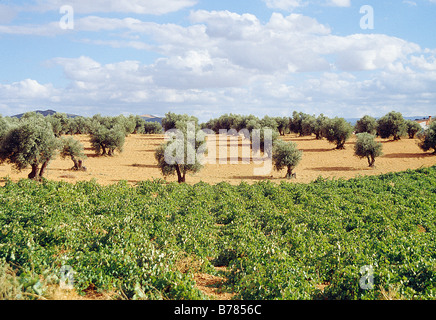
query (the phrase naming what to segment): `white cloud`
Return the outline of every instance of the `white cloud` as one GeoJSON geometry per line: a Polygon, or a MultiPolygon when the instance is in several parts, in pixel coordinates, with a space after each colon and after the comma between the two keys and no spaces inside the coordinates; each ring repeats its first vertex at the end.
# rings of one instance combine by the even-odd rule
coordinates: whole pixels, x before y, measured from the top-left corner
{"type": "Polygon", "coordinates": [[[262,0],[266,3],[267,7],[274,9],[280,9],[286,11],[291,11],[296,8],[301,7],[305,5],[302,0],[262,0]]]}
{"type": "Polygon", "coordinates": [[[17,13],[17,10],[14,8],[10,6],[2,4],[0,4],[0,23],[8,23],[12,21],[15,17],[17,13]]]}
{"type": "Polygon", "coordinates": [[[410,6],[417,6],[417,3],[413,1],[407,0],[403,0],[403,3],[408,4],[410,6]]]}
{"type": "Polygon", "coordinates": [[[350,7],[351,5],[351,0],[328,0],[327,3],[327,5],[339,7],[350,7]]]}
{"type": "Polygon", "coordinates": [[[62,34],[66,34],[69,30],[64,30],[60,27],[58,22],[54,22],[43,25],[0,25],[0,34],[24,35],[39,36],[54,36],[62,34]]]}
{"type": "MultiPolygon", "coordinates": [[[[42,100],[51,106],[77,105],[78,113],[92,105],[101,106],[103,112],[146,112],[163,114],[170,109],[177,112],[177,108],[190,107],[189,113],[200,114],[206,117],[226,112],[282,114],[296,108],[312,113],[351,116],[356,112],[365,114],[370,109],[382,112],[414,105],[421,107],[424,113],[429,113],[430,101],[436,101],[436,50],[423,49],[411,42],[381,34],[354,34],[347,36],[333,35],[329,27],[308,16],[293,13],[288,15],[273,13],[266,23],[251,14],[239,14],[227,11],[210,11],[200,10],[191,12],[188,26],[143,21],[137,18],[110,18],[87,16],[76,19],[75,32],[97,32],[103,36],[85,40],[90,43],[115,47],[128,47],[158,52],[161,56],[152,63],[126,60],[104,64],[93,58],[85,56],[74,58],[54,58],[51,62],[62,67],[66,79],[70,81],[68,86],[59,89],[30,80],[0,86],[1,101],[24,104],[42,100]]],[[[46,35],[57,34],[52,30],[53,24],[34,28],[22,26],[1,26],[0,32],[10,32],[46,35]]]]}
{"type": "Polygon", "coordinates": [[[387,68],[394,63],[398,61],[407,61],[409,55],[420,52],[421,48],[417,44],[410,43],[401,39],[384,35],[377,35],[357,34],[341,38],[335,37],[332,43],[335,49],[330,53],[336,53],[337,57],[336,64],[338,68],[349,71],[370,70],[374,70],[387,68]]]}

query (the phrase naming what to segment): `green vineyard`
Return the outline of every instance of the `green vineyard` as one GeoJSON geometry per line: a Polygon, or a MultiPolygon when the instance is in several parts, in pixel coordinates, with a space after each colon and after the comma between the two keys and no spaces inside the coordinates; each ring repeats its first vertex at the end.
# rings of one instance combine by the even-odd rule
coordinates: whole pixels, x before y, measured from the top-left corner
{"type": "Polygon", "coordinates": [[[63,281],[61,269],[67,265],[74,271],[71,283],[80,295],[92,288],[98,292],[115,292],[120,299],[210,299],[196,284],[194,274],[201,273],[226,277],[219,290],[232,293],[233,299],[253,300],[294,299],[342,299],[346,300],[375,299],[436,299],[436,167],[398,173],[347,180],[328,180],[320,178],[308,184],[260,182],[253,184],[242,183],[236,186],[225,183],[214,185],[200,183],[193,185],[170,183],[161,180],[140,182],[136,187],[123,182],[104,187],[94,182],[65,183],[59,182],[22,180],[16,183],[7,180],[0,190],[0,267],[2,287],[7,281],[6,268],[14,270],[15,295],[28,298],[44,297],[48,284],[57,285],[63,281]]]}

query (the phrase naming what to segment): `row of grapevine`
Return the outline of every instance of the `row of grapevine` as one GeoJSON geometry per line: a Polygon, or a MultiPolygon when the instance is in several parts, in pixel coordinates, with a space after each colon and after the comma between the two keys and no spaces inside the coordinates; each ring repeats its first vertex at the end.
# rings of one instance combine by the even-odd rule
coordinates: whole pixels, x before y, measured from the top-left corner
{"type": "MultiPolygon", "coordinates": [[[[274,183],[264,181],[250,185],[245,183],[235,186],[225,183],[210,185],[203,183],[192,185],[168,183],[161,180],[146,181],[130,187],[125,181],[108,187],[92,182],[80,182],[75,185],[61,182],[23,180],[17,183],[9,181],[0,190],[0,260],[12,266],[21,278],[28,279],[30,274],[36,274],[38,279],[59,283],[61,267],[68,266],[74,270],[74,287],[79,293],[91,289],[118,293],[120,297],[156,299],[207,299],[197,288],[193,277],[196,272],[216,274],[215,266],[227,266],[228,274],[224,289],[235,293],[235,299],[381,299],[388,293],[395,298],[410,299],[436,299],[436,167],[413,171],[346,180],[327,180],[320,178],[310,184],[274,183]],[[364,266],[372,266],[373,282],[370,288],[361,286],[364,266]],[[180,269],[180,261],[188,257],[197,263],[190,268],[180,269]]],[[[44,294],[37,280],[22,288],[34,294],[44,294]]]]}

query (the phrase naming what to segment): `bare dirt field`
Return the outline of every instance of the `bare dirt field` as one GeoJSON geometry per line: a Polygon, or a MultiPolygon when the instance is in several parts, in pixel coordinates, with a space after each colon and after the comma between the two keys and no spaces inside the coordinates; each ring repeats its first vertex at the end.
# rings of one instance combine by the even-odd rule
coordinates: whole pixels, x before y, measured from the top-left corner
{"type": "MultiPolygon", "coordinates": [[[[279,137],[286,141],[293,141],[297,143],[298,148],[304,152],[302,160],[295,170],[298,179],[286,180],[301,183],[308,183],[320,176],[327,178],[343,178],[347,179],[362,175],[374,175],[436,165],[436,156],[422,151],[417,144],[417,140],[405,138],[395,142],[383,139],[378,139],[383,145],[383,151],[384,155],[376,160],[376,168],[369,168],[366,159],[360,159],[354,156],[354,150],[355,136],[348,141],[345,150],[335,150],[335,145],[329,143],[325,140],[317,140],[313,137],[299,137],[294,134],[279,137]]],[[[51,161],[45,177],[50,180],[72,182],[95,179],[99,183],[103,185],[114,184],[121,180],[125,180],[132,184],[145,180],[150,180],[163,177],[158,167],[154,156],[155,148],[164,142],[164,135],[132,135],[126,138],[123,152],[111,157],[96,156],[91,148],[88,135],[79,135],[74,137],[84,144],[87,159],[83,162],[87,168],[87,172],[76,172],[69,169],[74,165],[71,160],[63,160],[58,157],[51,161]]],[[[276,182],[285,181],[286,170],[278,172],[274,170],[268,171],[264,177],[254,171],[263,167],[264,163],[257,164],[250,160],[248,165],[242,162],[250,159],[242,152],[248,143],[240,139],[233,144],[238,146],[238,155],[230,153],[232,143],[228,141],[220,144],[217,139],[215,152],[212,140],[208,141],[209,151],[208,159],[217,159],[215,164],[208,163],[197,175],[187,175],[187,183],[193,184],[201,181],[212,184],[216,184],[223,181],[233,184],[239,184],[243,181],[250,183],[266,179],[276,182]]],[[[14,181],[27,177],[30,169],[19,173],[6,163],[0,167],[0,177],[8,177],[14,181]]],[[[167,177],[166,181],[177,181],[177,177],[167,177]]]]}

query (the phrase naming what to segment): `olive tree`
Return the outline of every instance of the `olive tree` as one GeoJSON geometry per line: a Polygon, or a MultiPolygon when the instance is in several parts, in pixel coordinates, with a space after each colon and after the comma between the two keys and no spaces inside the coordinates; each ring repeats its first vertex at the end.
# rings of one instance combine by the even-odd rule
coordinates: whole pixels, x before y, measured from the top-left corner
{"type": "Polygon", "coordinates": [[[199,129],[198,122],[190,121],[177,121],[174,128],[167,132],[167,137],[168,141],[157,148],[155,152],[155,158],[161,171],[164,176],[177,175],[179,183],[186,183],[186,173],[197,173],[203,168],[202,155],[207,152],[205,134],[199,129]]]}
{"type": "Polygon", "coordinates": [[[283,136],[287,133],[287,132],[289,129],[289,123],[290,119],[287,117],[275,117],[275,120],[277,124],[277,129],[282,137],[283,136]]]}
{"type": "Polygon", "coordinates": [[[401,113],[392,111],[378,120],[377,123],[377,132],[380,137],[384,139],[388,139],[392,136],[394,141],[400,140],[402,136],[404,136],[407,132],[407,126],[404,118],[401,113]]]}
{"type": "Polygon", "coordinates": [[[4,118],[0,115],[0,141],[5,134],[6,134],[10,127],[10,124],[8,120],[4,118]]]}
{"type": "Polygon", "coordinates": [[[354,129],[355,129],[356,134],[361,133],[365,133],[365,132],[373,135],[376,134],[377,130],[377,121],[375,118],[368,115],[366,115],[357,121],[357,122],[354,129]]]}
{"type": "Polygon", "coordinates": [[[325,138],[330,142],[336,144],[336,149],[344,149],[346,141],[350,138],[353,132],[353,126],[343,118],[335,118],[326,120],[322,131],[325,138]]]}
{"type": "Polygon", "coordinates": [[[327,118],[324,114],[320,114],[316,119],[314,123],[313,124],[312,132],[315,134],[317,140],[321,140],[323,137],[323,128],[325,124],[328,120],[328,116],[327,118]]]}
{"type": "Polygon", "coordinates": [[[143,133],[146,134],[162,134],[163,130],[162,125],[158,122],[145,122],[143,126],[143,133]]]}
{"type": "Polygon", "coordinates": [[[106,155],[113,156],[116,151],[122,152],[125,141],[126,132],[124,127],[120,125],[116,125],[110,129],[103,125],[97,125],[92,129],[90,141],[94,150],[97,155],[106,155]]]}
{"type": "Polygon", "coordinates": [[[369,167],[374,167],[376,157],[383,155],[382,150],[382,143],[375,141],[375,135],[372,135],[366,132],[357,134],[357,140],[354,149],[356,157],[357,156],[360,158],[367,158],[369,167]]]}
{"type": "Polygon", "coordinates": [[[410,139],[414,139],[417,133],[422,130],[422,128],[420,124],[418,122],[410,120],[406,120],[407,133],[408,133],[410,139]]]}
{"type": "Polygon", "coordinates": [[[140,134],[144,133],[144,126],[146,123],[145,119],[141,117],[138,115],[134,116],[130,116],[129,118],[133,118],[134,124],[135,122],[135,127],[133,133],[134,134],[140,134]]]}
{"type": "Polygon", "coordinates": [[[419,147],[424,151],[428,151],[432,149],[434,150],[433,154],[436,154],[436,121],[433,121],[430,125],[428,129],[426,129],[423,133],[418,136],[420,140],[419,147]]]}
{"type": "Polygon", "coordinates": [[[172,112],[168,112],[162,120],[162,126],[165,132],[166,131],[173,129],[177,128],[176,127],[177,122],[188,122],[192,121],[193,122],[198,123],[198,119],[196,117],[185,114],[182,115],[173,113],[172,112]]]}
{"type": "Polygon", "coordinates": [[[301,130],[300,135],[304,136],[308,136],[312,135],[315,131],[316,120],[315,116],[308,115],[304,115],[302,118],[301,125],[301,130]]]}
{"type": "Polygon", "coordinates": [[[260,118],[260,123],[262,127],[265,127],[270,128],[274,130],[278,130],[278,124],[274,117],[268,117],[270,116],[266,115],[261,119],[260,118]]]}
{"type": "Polygon", "coordinates": [[[285,168],[287,169],[286,178],[289,179],[293,177],[293,171],[300,161],[301,161],[303,152],[297,149],[296,143],[292,142],[286,142],[282,140],[276,140],[274,143],[272,158],[273,164],[276,170],[279,171],[285,168]]]}
{"type": "Polygon", "coordinates": [[[11,163],[17,170],[21,171],[30,166],[32,171],[28,174],[28,179],[42,179],[49,162],[55,155],[59,145],[58,139],[55,137],[50,123],[43,118],[37,117],[27,117],[16,125],[9,129],[4,135],[0,142],[0,163],[11,163]]]}
{"type": "Polygon", "coordinates": [[[83,145],[77,140],[72,137],[65,138],[62,136],[60,146],[60,155],[63,159],[67,158],[71,158],[73,162],[74,166],[73,165],[72,170],[85,170],[82,164],[86,156],[84,153],[84,149],[83,145]]]}

